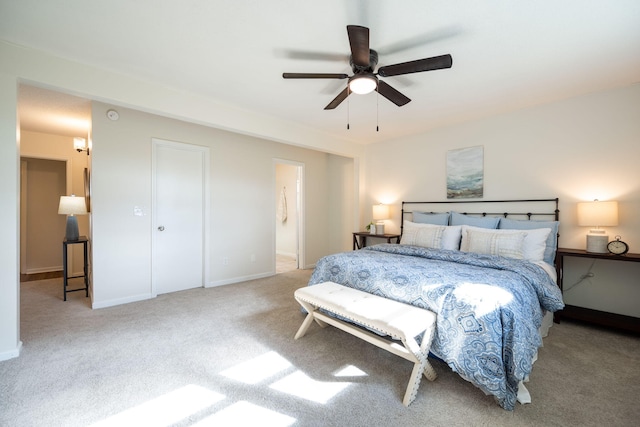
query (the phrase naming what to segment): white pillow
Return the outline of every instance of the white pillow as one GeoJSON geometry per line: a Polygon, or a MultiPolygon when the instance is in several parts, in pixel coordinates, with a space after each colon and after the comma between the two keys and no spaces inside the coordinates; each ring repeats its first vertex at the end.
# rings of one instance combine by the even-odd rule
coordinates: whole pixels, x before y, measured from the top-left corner
{"type": "Polygon", "coordinates": [[[402,236],[400,244],[420,246],[422,247],[440,249],[442,245],[442,238],[445,226],[440,226],[429,224],[421,224],[405,221],[404,224],[402,236]]]}
{"type": "Polygon", "coordinates": [[[474,252],[505,256],[520,259],[525,259],[535,263],[543,260],[546,246],[546,240],[552,229],[548,228],[525,230],[506,230],[502,229],[494,230],[464,225],[462,231],[462,239],[461,250],[468,252],[474,252]]]}
{"type": "Polygon", "coordinates": [[[497,255],[511,258],[520,259],[524,259],[523,250],[524,239],[526,234],[522,231],[515,231],[507,233],[500,233],[480,231],[475,230],[464,227],[462,231],[461,251],[483,254],[497,255]]]}
{"type": "Polygon", "coordinates": [[[453,250],[459,250],[460,244],[462,226],[447,226],[419,223],[404,220],[403,235],[401,239],[401,244],[407,244],[431,248],[453,250]],[[436,236],[430,233],[440,233],[437,231],[423,231],[428,229],[435,230],[441,230],[440,244],[436,244],[435,240],[436,236]],[[417,237],[418,234],[422,234],[422,237],[417,237]]]}

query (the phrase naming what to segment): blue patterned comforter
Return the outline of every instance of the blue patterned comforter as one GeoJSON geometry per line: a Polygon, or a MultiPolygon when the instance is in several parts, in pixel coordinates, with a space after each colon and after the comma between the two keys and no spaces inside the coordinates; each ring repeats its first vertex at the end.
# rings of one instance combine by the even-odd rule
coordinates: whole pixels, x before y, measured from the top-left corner
{"type": "Polygon", "coordinates": [[[471,382],[488,394],[493,395],[501,406],[508,410],[514,410],[519,382],[525,379],[531,371],[534,357],[542,342],[539,332],[545,310],[556,311],[564,307],[560,290],[555,283],[541,267],[526,261],[457,251],[437,250],[405,245],[381,244],[356,251],[330,255],[320,259],[310,279],[309,285],[330,281],[367,292],[427,309],[437,314],[437,327],[431,349],[432,354],[444,361],[463,378],[471,382]]]}

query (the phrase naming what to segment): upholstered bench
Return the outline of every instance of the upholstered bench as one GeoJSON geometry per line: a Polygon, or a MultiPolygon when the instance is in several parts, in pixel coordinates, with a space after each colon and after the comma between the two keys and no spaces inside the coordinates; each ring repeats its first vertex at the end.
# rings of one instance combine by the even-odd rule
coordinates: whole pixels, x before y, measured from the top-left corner
{"type": "Polygon", "coordinates": [[[296,334],[295,339],[302,338],[314,320],[322,327],[329,324],[414,363],[412,374],[402,403],[407,406],[414,400],[423,374],[428,379],[432,381],[437,378],[437,374],[427,359],[436,323],[436,315],[430,311],[343,286],[332,282],[327,282],[298,289],[294,293],[295,298],[308,313],[296,334]],[[421,345],[417,344],[416,337],[421,337],[421,345]],[[336,315],[340,318],[334,317],[324,312],[336,315]]]}

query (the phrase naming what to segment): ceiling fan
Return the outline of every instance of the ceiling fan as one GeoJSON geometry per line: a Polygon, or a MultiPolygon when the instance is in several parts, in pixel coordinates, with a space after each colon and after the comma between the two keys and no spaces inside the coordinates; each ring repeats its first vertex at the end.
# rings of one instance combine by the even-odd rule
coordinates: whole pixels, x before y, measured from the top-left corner
{"type": "Polygon", "coordinates": [[[283,73],[283,78],[288,79],[348,79],[348,86],[334,98],[324,109],[327,110],[334,109],[352,93],[365,94],[374,90],[398,106],[403,106],[411,100],[378,77],[388,77],[407,74],[448,68],[452,67],[452,58],[449,54],[385,66],[378,68],[377,72],[373,72],[378,62],[378,53],[369,47],[369,28],[355,25],[347,25],[347,31],[351,50],[350,63],[353,72],[352,76],[339,73],[283,73]]]}

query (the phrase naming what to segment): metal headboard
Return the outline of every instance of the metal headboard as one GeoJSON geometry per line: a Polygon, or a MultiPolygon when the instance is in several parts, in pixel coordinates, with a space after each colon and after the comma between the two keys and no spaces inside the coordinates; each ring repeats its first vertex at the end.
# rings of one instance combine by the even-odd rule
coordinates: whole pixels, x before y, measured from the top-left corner
{"type": "MultiPolygon", "coordinates": [[[[525,212],[508,212],[504,211],[498,212],[491,212],[475,210],[471,211],[465,210],[458,213],[467,215],[486,216],[501,216],[507,218],[508,216],[523,217],[530,220],[534,217],[553,217],[555,221],[559,221],[559,198],[552,198],[548,199],[524,199],[502,200],[458,200],[436,201],[403,201],[400,230],[402,235],[405,214],[413,213],[413,210],[408,211],[405,206],[408,205],[421,205],[424,207],[431,205],[457,205],[465,207],[464,205],[482,204],[497,210],[496,206],[511,206],[517,209],[524,210],[533,207],[543,209],[549,209],[549,211],[533,212],[528,210],[525,212]],[[544,208],[545,204],[549,204],[550,208],[544,208]],[[555,205],[555,209],[551,212],[551,206],[555,205]]],[[[438,212],[426,210],[419,210],[422,212],[436,213],[438,212]]],[[[455,209],[448,209],[443,212],[454,210],[459,211],[455,209]]]]}

